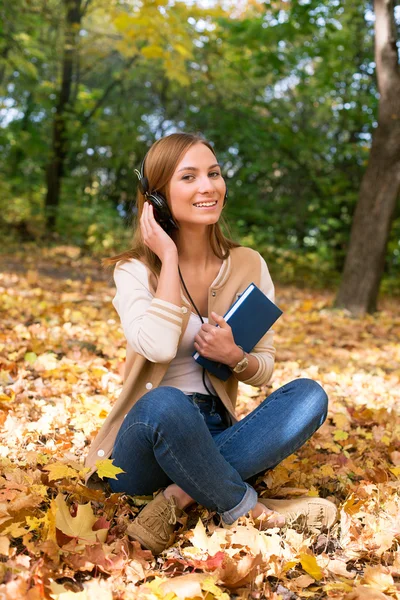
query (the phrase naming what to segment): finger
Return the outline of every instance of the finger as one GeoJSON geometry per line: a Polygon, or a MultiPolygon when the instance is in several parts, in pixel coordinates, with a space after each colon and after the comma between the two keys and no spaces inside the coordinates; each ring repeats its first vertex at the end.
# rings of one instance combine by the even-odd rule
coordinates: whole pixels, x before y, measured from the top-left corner
{"type": "Polygon", "coordinates": [[[215,326],[208,323],[204,323],[203,325],[202,323],[201,330],[204,331],[209,332],[215,329],[215,326]]]}
{"type": "Polygon", "coordinates": [[[147,240],[149,240],[151,236],[152,232],[151,223],[150,225],[149,218],[149,204],[150,203],[146,202],[143,217],[143,222],[144,230],[146,237],[147,240]]]}
{"type": "Polygon", "coordinates": [[[230,328],[229,324],[227,324],[224,318],[213,311],[212,310],[211,315],[212,317],[216,323],[218,325],[222,328],[226,328],[225,329],[230,328]]]}
{"type": "Polygon", "coordinates": [[[147,206],[147,202],[145,202],[143,206],[142,214],[140,220],[140,224],[142,232],[143,237],[148,237],[147,215],[147,210],[148,210],[147,206]]]}

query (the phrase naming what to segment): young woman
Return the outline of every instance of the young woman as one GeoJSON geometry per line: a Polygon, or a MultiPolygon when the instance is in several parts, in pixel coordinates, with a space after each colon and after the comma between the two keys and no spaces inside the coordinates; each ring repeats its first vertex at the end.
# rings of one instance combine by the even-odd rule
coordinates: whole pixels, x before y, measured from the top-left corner
{"type": "Polygon", "coordinates": [[[336,518],[336,507],[326,500],[308,497],[294,500],[259,499],[250,482],[260,473],[272,468],[304,444],[326,419],[327,395],[319,384],[309,379],[296,379],[272,393],[252,412],[239,422],[234,415],[238,381],[257,386],[265,385],[272,375],[274,360],[273,331],[268,331],[250,353],[245,353],[235,342],[231,329],[222,316],[252,281],[273,301],[274,288],[266,263],[259,253],[236,243],[224,236],[219,224],[226,199],[226,186],[213,147],[199,136],[177,132],[155,142],[142,163],[137,203],[138,217],[132,249],[108,261],[116,264],[114,275],[117,291],[113,303],[119,315],[127,341],[127,359],[122,393],[93,443],[86,462],[92,468],[89,477],[95,477],[95,462],[110,455],[125,472],[107,482],[113,491],[136,495],[156,495],[128,528],[128,534],[157,555],[173,542],[175,530],[185,508],[195,501],[218,512],[224,523],[231,524],[241,516],[248,515],[261,527],[283,527],[286,518],[303,515],[309,527],[331,526],[336,518]],[[226,382],[206,372],[192,357],[194,349],[203,356],[228,365],[233,372],[226,382]]]}

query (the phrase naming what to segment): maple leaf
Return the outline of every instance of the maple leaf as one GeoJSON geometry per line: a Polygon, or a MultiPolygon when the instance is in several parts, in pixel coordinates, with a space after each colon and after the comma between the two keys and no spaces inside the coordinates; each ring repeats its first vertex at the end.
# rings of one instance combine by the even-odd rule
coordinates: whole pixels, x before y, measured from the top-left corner
{"type": "Polygon", "coordinates": [[[43,471],[44,470],[49,472],[49,481],[66,478],[75,478],[79,477],[79,472],[65,464],[60,462],[55,462],[57,463],[52,463],[47,465],[43,467],[43,471]]]}
{"type": "Polygon", "coordinates": [[[98,476],[102,479],[105,477],[115,479],[117,479],[116,475],[121,473],[125,473],[125,471],[118,467],[112,464],[114,459],[104,459],[98,461],[95,463],[97,471],[98,476]]]}
{"type": "Polygon", "coordinates": [[[262,564],[263,561],[261,552],[254,556],[247,554],[238,560],[236,560],[226,555],[223,565],[214,573],[218,574],[219,580],[224,586],[232,589],[244,586],[248,582],[253,581],[258,571],[258,567],[262,564]]]}
{"type": "Polygon", "coordinates": [[[14,538],[17,538],[23,536],[28,531],[23,527],[23,523],[21,523],[15,522],[6,527],[2,532],[2,535],[6,536],[9,535],[14,538]]]}
{"type": "Polygon", "coordinates": [[[304,553],[299,554],[299,560],[301,563],[303,569],[316,580],[320,580],[323,576],[322,571],[316,560],[315,556],[304,553]]]}
{"type": "Polygon", "coordinates": [[[369,566],[365,569],[363,578],[362,582],[378,590],[385,591],[394,586],[394,581],[392,576],[388,568],[381,565],[375,566],[369,566]]]}
{"type": "Polygon", "coordinates": [[[58,510],[56,512],[56,528],[70,538],[77,538],[84,543],[92,543],[98,541],[105,542],[108,533],[108,529],[93,530],[93,526],[97,523],[98,519],[93,513],[90,503],[83,505],[78,505],[76,517],[72,517],[62,494],[59,493],[55,501],[58,510]]]}
{"type": "Polygon", "coordinates": [[[344,600],[389,600],[389,597],[381,592],[375,589],[360,585],[356,587],[354,591],[351,592],[344,597],[344,600]]]}
{"type": "Polygon", "coordinates": [[[340,430],[339,430],[335,432],[334,436],[334,440],[337,441],[343,441],[348,439],[349,435],[347,432],[340,430]]]}

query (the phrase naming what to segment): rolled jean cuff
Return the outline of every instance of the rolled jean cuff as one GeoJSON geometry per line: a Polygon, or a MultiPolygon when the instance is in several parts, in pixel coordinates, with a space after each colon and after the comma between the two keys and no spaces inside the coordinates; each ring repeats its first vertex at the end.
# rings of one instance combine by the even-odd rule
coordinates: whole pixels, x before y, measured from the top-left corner
{"type": "Polygon", "coordinates": [[[220,513],[221,518],[226,524],[230,525],[234,523],[238,518],[246,514],[256,506],[258,499],[257,492],[249,484],[245,483],[247,489],[240,503],[235,506],[231,510],[220,513]]]}

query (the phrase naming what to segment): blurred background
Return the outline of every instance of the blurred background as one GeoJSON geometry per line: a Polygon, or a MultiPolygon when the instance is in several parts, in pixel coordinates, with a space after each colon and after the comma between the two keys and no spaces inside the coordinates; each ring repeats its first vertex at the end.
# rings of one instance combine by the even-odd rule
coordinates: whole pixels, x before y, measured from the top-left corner
{"type": "Polygon", "coordinates": [[[400,294],[400,80],[396,40],[399,32],[400,8],[395,1],[301,0],[222,2],[176,2],[172,0],[14,0],[0,3],[0,225],[2,252],[10,259],[22,252],[31,256],[39,248],[64,247],[68,260],[85,256],[105,257],[129,247],[137,181],[134,174],[149,146],[160,136],[177,131],[202,132],[214,145],[228,185],[229,201],[225,212],[233,237],[264,254],[274,279],[282,283],[329,288],[343,291],[338,304],[353,309],[343,290],[343,276],[351,296],[365,283],[366,272],[372,270],[372,283],[359,301],[356,312],[375,310],[377,293],[400,294]],[[353,217],[358,203],[360,217],[356,228],[353,217]],[[381,36],[380,50],[373,44],[381,36]],[[353,259],[348,257],[353,242],[353,259]]]}

